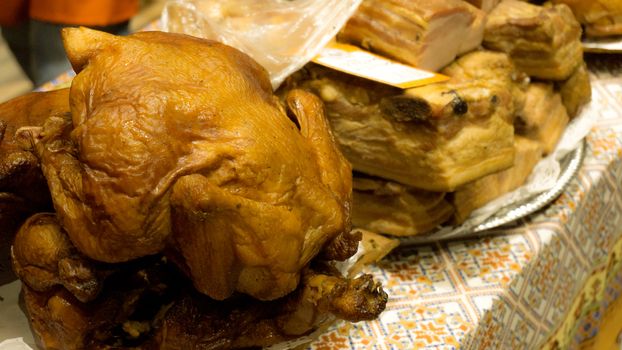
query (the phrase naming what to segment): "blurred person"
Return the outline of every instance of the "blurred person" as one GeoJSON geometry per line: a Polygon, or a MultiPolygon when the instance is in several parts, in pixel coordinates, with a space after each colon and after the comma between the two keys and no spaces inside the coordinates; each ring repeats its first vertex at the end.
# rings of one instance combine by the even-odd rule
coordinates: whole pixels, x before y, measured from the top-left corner
{"type": "Polygon", "coordinates": [[[52,79],[64,71],[70,69],[70,65],[65,55],[60,34],[60,29],[67,26],[77,26],[81,25],[116,34],[127,34],[129,20],[138,12],[139,0],[1,0],[0,11],[0,24],[2,35],[25,73],[36,86],[40,85],[52,79]]]}

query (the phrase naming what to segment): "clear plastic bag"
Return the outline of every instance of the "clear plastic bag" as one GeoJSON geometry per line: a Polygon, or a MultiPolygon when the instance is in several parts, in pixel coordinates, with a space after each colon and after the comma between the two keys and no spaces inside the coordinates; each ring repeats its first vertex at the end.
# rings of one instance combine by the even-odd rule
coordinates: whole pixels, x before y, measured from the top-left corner
{"type": "Polygon", "coordinates": [[[355,11],[362,0],[204,0],[168,0],[162,15],[162,24],[165,31],[181,33],[219,41],[243,51],[265,67],[269,73],[273,87],[277,88],[285,78],[311,60],[337,33],[355,11]]]}

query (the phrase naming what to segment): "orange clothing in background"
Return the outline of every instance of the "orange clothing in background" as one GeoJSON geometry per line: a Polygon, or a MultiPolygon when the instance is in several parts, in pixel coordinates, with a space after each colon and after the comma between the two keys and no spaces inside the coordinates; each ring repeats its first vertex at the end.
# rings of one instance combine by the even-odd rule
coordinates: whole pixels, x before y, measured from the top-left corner
{"type": "Polygon", "coordinates": [[[137,13],[139,5],[139,0],[30,0],[29,16],[33,19],[51,23],[92,26],[104,26],[121,23],[128,20],[137,13]]]}
{"type": "Polygon", "coordinates": [[[0,25],[9,25],[18,23],[20,20],[24,20],[25,14],[32,19],[49,23],[73,25],[98,26],[105,26],[112,25],[127,21],[137,13],[139,6],[139,0],[0,0],[2,3],[0,6],[0,25]]]}
{"type": "Polygon", "coordinates": [[[1,0],[0,9],[0,26],[12,26],[18,24],[28,18],[28,0],[1,0]]]}

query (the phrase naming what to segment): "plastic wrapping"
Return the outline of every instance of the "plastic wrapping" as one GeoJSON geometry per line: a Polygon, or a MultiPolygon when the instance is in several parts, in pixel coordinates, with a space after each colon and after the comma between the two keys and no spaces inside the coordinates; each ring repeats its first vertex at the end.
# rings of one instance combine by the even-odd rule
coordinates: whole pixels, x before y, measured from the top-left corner
{"type": "Polygon", "coordinates": [[[264,0],[260,1],[238,0],[168,0],[162,15],[162,24],[165,31],[181,33],[219,41],[243,51],[265,67],[269,73],[273,87],[276,89],[285,78],[311,60],[338,32],[357,8],[362,0],[264,0]]]}

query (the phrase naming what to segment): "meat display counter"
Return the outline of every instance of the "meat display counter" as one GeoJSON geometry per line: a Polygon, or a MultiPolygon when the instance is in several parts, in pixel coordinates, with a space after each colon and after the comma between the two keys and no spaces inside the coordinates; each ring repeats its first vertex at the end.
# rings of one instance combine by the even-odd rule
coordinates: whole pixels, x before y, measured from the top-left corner
{"type": "MultiPolygon", "coordinates": [[[[609,308],[622,294],[622,64],[616,56],[589,56],[587,60],[593,85],[593,103],[598,106],[599,121],[587,137],[585,159],[577,175],[556,200],[542,211],[484,237],[399,248],[379,264],[365,269],[381,281],[390,297],[386,310],[378,320],[354,324],[338,323],[309,345],[309,349],[469,349],[578,348],[593,341],[609,308]]],[[[33,346],[26,319],[16,306],[19,281],[0,287],[0,340],[21,337],[33,346]]],[[[72,78],[68,72],[42,87],[44,91],[66,83],[72,78]]]]}

